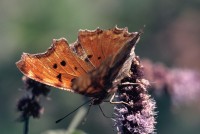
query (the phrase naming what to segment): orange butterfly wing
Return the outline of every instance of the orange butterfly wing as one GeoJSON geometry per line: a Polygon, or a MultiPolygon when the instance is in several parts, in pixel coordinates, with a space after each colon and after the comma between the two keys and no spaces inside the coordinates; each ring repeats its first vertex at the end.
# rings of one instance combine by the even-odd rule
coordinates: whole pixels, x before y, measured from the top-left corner
{"type": "Polygon", "coordinates": [[[127,29],[128,28],[120,29],[116,27],[114,28],[109,30],[105,30],[97,29],[93,31],[85,30],[80,30],[78,36],[78,40],[87,54],[87,55],[91,62],[95,67],[97,67],[108,57],[112,55],[115,55],[119,50],[121,48],[132,39],[135,35],[134,33],[129,33],[127,29]]]}
{"type": "MultiPolygon", "coordinates": [[[[95,31],[83,30],[79,31],[78,39],[74,44],[68,45],[66,39],[54,40],[52,46],[45,53],[37,54],[23,54],[21,60],[16,63],[18,68],[20,69],[23,74],[32,79],[45,84],[72,92],[76,92],[88,96],[97,96],[103,93],[107,93],[105,89],[112,85],[105,87],[106,80],[105,75],[106,77],[107,72],[113,69],[115,73],[112,73],[113,76],[116,76],[122,66],[123,61],[123,57],[116,55],[124,55],[127,51],[120,52],[120,49],[126,44],[132,40],[136,35],[136,33],[129,33],[126,28],[122,29],[115,28],[108,30],[104,30],[96,29],[95,31]],[[119,61],[120,61],[120,65],[113,65],[119,61]],[[117,60],[118,58],[121,60],[117,60]]],[[[113,83],[110,79],[109,84],[113,83]]]]}
{"type": "Polygon", "coordinates": [[[22,56],[21,60],[16,63],[18,68],[22,71],[23,74],[32,79],[42,83],[62,89],[63,89],[74,92],[71,89],[71,81],[75,78],[80,76],[80,75],[88,73],[89,71],[93,69],[93,67],[91,64],[84,61],[75,54],[70,48],[66,40],[65,39],[61,39],[59,40],[54,40],[52,46],[49,48],[47,52],[40,54],[27,54],[25,52],[22,56]]]}
{"type": "Polygon", "coordinates": [[[140,37],[141,33],[134,33],[132,40],[125,44],[119,51],[112,55],[108,57],[95,69],[88,73],[84,75],[79,77],[72,82],[72,87],[75,91],[79,93],[90,97],[94,97],[99,98],[99,100],[96,104],[100,103],[101,101],[102,100],[111,94],[115,92],[115,88],[114,88],[118,83],[122,79],[129,74],[130,66],[135,56],[134,52],[134,48],[140,37]]]}
{"type": "Polygon", "coordinates": [[[108,75],[110,68],[110,64],[112,63],[113,57],[112,55],[111,57],[109,57],[97,68],[88,73],[77,78],[72,81],[72,88],[77,92],[86,96],[93,97],[98,97],[96,98],[103,96],[104,98],[107,93],[107,89],[112,85],[112,82],[108,80],[106,82],[106,78],[104,78],[108,75]]]}

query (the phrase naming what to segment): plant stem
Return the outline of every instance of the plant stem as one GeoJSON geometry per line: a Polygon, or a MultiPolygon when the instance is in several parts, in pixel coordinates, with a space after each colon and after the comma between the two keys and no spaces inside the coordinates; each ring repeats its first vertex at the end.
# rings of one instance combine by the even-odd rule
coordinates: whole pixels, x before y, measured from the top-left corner
{"type": "Polygon", "coordinates": [[[29,117],[27,117],[24,122],[24,133],[22,134],[28,134],[29,128],[29,117]]]}
{"type": "Polygon", "coordinates": [[[81,107],[78,111],[74,118],[69,126],[67,130],[67,133],[71,134],[72,133],[73,133],[76,128],[80,123],[85,116],[87,112],[86,108],[85,107],[81,107]]]}

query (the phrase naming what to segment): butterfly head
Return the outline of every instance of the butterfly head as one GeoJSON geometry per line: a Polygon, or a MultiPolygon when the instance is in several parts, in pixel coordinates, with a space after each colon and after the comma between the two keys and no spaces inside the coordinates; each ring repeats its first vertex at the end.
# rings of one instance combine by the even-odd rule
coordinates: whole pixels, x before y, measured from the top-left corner
{"type": "Polygon", "coordinates": [[[110,97],[111,93],[107,92],[108,93],[105,93],[101,95],[100,95],[97,97],[93,97],[92,102],[91,100],[91,105],[98,105],[102,103],[103,101],[109,97],[110,97]]]}

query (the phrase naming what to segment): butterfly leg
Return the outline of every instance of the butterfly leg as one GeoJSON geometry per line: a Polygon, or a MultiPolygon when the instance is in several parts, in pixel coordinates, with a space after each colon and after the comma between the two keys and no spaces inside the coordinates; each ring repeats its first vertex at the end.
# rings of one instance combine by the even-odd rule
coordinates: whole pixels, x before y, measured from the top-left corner
{"type": "Polygon", "coordinates": [[[110,117],[106,115],[105,114],[102,109],[100,105],[98,105],[98,106],[102,113],[104,117],[108,118],[112,118],[114,117],[110,117]]]}
{"type": "Polygon", "coordinates": [[[121,85],[137,85],[141,83],[137,83],[127,82],[123,82],[125,83],[121,83],[121,85]]]}
{"type": "Polygon", "coordinates": [[[140,79],[142,80],[138,80],[136,83],[128,82],[121,83],[121,85],[140,85],[144,90],[145,88],[145,87],[150,85],[149,81],[145,79],[140,79]]]}
{"type": "Polygon", "coordinates": [[[115,96],[115,93],[114,93],[111,98],[110,101],[111,104],[124,104],[130,106],[134,104],[130,104],[123,101],[115,101],[117,102],[113,101],[115,96]]]}

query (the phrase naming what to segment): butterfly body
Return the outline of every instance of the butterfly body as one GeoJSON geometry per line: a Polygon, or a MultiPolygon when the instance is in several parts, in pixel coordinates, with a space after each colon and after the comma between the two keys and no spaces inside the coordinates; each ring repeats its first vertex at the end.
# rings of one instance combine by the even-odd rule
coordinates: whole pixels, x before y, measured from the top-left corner
{"type": "Polygon", "coordinates": [[[23,54],[21,60],[16,63],[18,68],[23,74],[32,79],[42,83],[72,92],[78,93],[86,96],[94,98],[92,103],[93,105],[100,104],[104,99],[108,97],[116,91],[116,86],[122,78],[126,75],[128,75],[132,59],[134,58],[134,47],[140,36],[140,33],[129,33],[126,28],[123,29],[116,28],[108,30],[102,30],[98,29],[93,31],[85,30],[81,30],[78,35],[78,39],[74,44],[69,45],[65,39],[54,40],[52,45],[45,53],[35,54],[23,54]]]}

